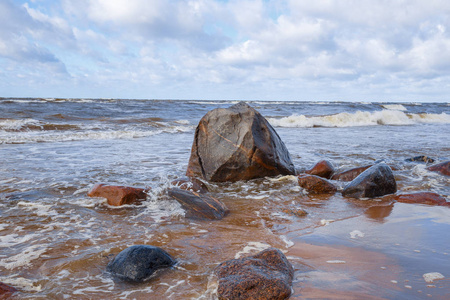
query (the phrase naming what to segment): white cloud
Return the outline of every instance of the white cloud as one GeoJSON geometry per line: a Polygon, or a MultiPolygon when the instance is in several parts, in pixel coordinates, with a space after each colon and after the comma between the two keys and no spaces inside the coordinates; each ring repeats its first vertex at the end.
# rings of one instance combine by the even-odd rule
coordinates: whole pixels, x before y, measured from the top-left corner
{"type": "MultiPolygon", "coordinates": [[[[336,95],[393,95],[400,98],[416,94],[428,94],[432,98],[450,92],[450,2],[442,0],[419,1],[391,0],[376,1],[364,0],[327,0],[316,2],[301,0],[269,1],[257,0],[229,1],[207,0],[96,0],[24,1],[22,7],[9,0],[0,0],[0,63],[9,67],[3,68],[2,77],[13,83],[16,74],[21,74],[21,78],[30,82],[46,82],[40,79],[58,74],[59,83],[73,89],[96,90],[99,97],[109,97],[119,86],[124,98],[127,90],[140,91],[145,98],[146,90],[183,91],[189,99],[214,94],[215,90],[251,99],[278,95],[276,91],[292,96],[305,91],[314,97],[336,95]]],[[[216,98],[227,98],[221,92],[216,98]]]]}

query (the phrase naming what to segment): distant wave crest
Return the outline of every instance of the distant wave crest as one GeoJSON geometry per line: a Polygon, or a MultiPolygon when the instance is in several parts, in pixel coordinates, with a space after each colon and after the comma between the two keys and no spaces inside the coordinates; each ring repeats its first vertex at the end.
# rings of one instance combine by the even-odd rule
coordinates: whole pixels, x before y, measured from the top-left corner
{"type": "Polygon", "coordinates": [[[365,111],[358,111],[354,113],[340,113],[331,115],[319,116],[292,115],[288,117],[278,118],[269,118],[268,120],[274,127],[302,127],[306,128],[311,127],[346,127],[365,126],[388,125],[408,125],[434,123],[438,123],[445,124],[450,123],[450,116],[445,113],[437,114],[429,114],[425,113],[419,114],[409,114],[399,110],[388,110],[384,110],[371,112],[365,111]]]}

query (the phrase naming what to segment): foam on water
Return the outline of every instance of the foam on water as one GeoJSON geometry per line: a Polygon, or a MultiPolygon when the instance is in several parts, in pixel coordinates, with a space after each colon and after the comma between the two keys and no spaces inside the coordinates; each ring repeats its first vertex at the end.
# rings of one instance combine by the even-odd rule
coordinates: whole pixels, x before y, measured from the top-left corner
{"type": "Polygon", "coordinates": [[[401,111],[395,110],[383,110],[374,112],[362,111],[358,111],[354,113],[349,113],[345,112],[332,115],[318,116],[293,115],[281,118],[268,118],[268,120],[274,127],[302,127],[306,128],[315,127],[345,127],[366,126],[389,125],[412,125],[420,123],[439,123],[446,124],[450,123],[450,116],[445,113],[437,114],[407,114],[401,111]]]}
{"type": "Polygon", "coordinates": [[[407,111],[407,107],[406,109],[403,105],[399,104],[386,104],[381,106],[386,109],[392,110],[407,111]]]}
{"type": "Polygon", "coordinates": [[[423,275],[424,280],[428,283],[431,283],[435,281],[436,280],[441,280],[445,278],[445,276],[438,272],[433,272],[424,274],[423,275]]]}
{"type": "Polygon", "coordinates": [[[248,254],[252,252],[259,252],[271,247],[271,245],[265,243],[259,242],[248,242],[246,246],[240,251],[235,255],[235,259],[238,259],[242,257],[243,255],[248,254]]]}
{"type": "Polygon", "coordinates": [[[41,257],[41,255],[47,251],[49,244],[39,244],[37,245],[33,245],[29,246],[24,249],[19,253],[15,255],[12,255],[6,258],[2,258],[0,261],[0,266],[10,270],[20,267],[27,266],[33,261],[41,257]]]}

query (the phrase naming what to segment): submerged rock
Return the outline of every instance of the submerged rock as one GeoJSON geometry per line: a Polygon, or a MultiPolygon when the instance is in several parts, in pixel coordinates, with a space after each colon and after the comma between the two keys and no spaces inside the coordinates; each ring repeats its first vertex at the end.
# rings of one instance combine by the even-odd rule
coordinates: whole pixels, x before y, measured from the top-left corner
{"type": "Polygon", "coordinates": [[[134,202],[139,199],[145,199],[147,195],[144,189],[131,187],[121,186],[114,186],[102,184],[96,184],[88,193],[88,197],[99,197],[106,198],[109,205],[120,206],[126,204],[130,204],[134,202]]]}
{"type": "Polygon", "coordinates": [[[127,281],[136,282],[142,282],[149,279],[157,270],[172,266],[177,262],[165,251],[158,247],[147,245],[134,245],[122,251],[107,265],[107,271],[117,278],[127,281]]]}
{"type": "Polygon", "coordinates": [[[225,205],[220,201],[214,198],[207,195],[194,192],[177,188],[173,188],[168,190],[168,195],[178,201],[186,212],[186,217],[188,218],[206,220],[204,219],[215,220],[219,220],[223,218],[229,211],[225,205]]]}
{"type": "Polygon", "coordinates": [[[330,182],[327,180],[319,176],[302,174],[298,176],[298,181],[299,185],[307,191],[312,194],[333,194],[337,192],[337,188],[330,182]]]}
{"type": "Polygon", "coordinates": [[[417,192],[419,193],[406,194],[402,194],[395,197],[394,199],[399,202],[406,203],[410,203],[425,204],[432,205],[449,206],[450,204],[446,200],[446,199],[442,197],[438,194],[431,192],[417,192]]]}
{"type": "Polygon", "coordinates": [[[322,160],[317,163],[314,167],[309,170],[305,171],[306,174],[314,175],[328,179],[330,179],[332,175],[335,171],[335,169],[332,164],[328,161],[326,160],[322,160]]]}
{"type": "Polygon", "coordinates": [[[186,178],[184,179],[178,179],[171,182],[171,184],[181,189],[199,193],[206,193],[208,192],[208,188],[205,183],[204,183],[198,179],[194,178],[186,178]]]}
{"type": "Polygon", "coordinates": [[[0,299],[7,299],[12,296],[16,291],[17,293],[17,289],[1,282],[0,283],[0,299]]]}
{"type": "Polygon", "coordinates": [[[362,173],[369,168],[373,166],[374,165],[368,165],[360,167],[350,169],[345,171],[334,174],[331,178],[333,180],[347,181],[351,181],[353,180],[362,173]]]}
{"type": "Polygon", "coordinates": [[[405,161],[410,162],[418,162],[433,163],[435,160],[429,157],[425,156],[421,155],[423,156],[418,156],[406,159],[405,161]]]}
{"type": "Polygon", "coordinates": [[[190,158],[186,175],[190,177],[198,177],[215,182],[220,182],[246,180],[268,176],[287,175],[295,175],[295,169],[290,157],[288,150],[274,129],[260,113],[245,103],[241,102],[228,108],[219,108],[208,112],[200,121],[196,130],[190,158]]]}
{"type": "Polygon", "coordinates": [[[342,193],[342,195],[346,197],[359,198],[373,198],[389,194],[395,193],[397,189],[396,182],[392,171],[389,166],[384,163],[379,163],[369,168],[358,176],[345,187],[342,193]]]}
{"type": "Polygon", "coordinates": [[[440,173],[444,175],[450,176],[450,161],[447,161],[445,162],[433,165],[427,168],[428,170],[440,173]]]}
{"type": "Polygon", "coordinates": [[[294,272],[293,268],[285,256],[280,250],[273,248],[269,248],[253,256],[240,259],[233,259],[220,264],[215,270],[215,273],[219,279],[218,294],[220,299],[285,299],[289,297],[291,293],[291,288],[294,272]]]}

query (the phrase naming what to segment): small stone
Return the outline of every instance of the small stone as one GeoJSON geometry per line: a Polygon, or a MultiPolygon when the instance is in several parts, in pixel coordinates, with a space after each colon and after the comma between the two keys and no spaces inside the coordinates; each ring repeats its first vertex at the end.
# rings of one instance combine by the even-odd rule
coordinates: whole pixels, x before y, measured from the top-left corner
{"type": "Polygon", "coordinates": [[[327,180],[318,176],[302,174],[297,177],[299,185],[307,191],[312,194],[334,194],[337,190],[337,188],[331,183],[327,180]]]}
{"type": "Polygon", "coordinates": [[[419,193],[404,194],[398,195],[394,198],[397,202],[408,203],[423,204],[434,205],[447,206],[448,204],[445,198],[442,197],[438,194],[431,192],[417,192],[419,193]]]}
{"type": "Polygon", "coordinates": [[[435,172],[437,172],[443,175],[450,176],[450,161],[446,161],[438,164],[433,165],[427,168],[429,170],[435,172]]]}
{"type": "Polygon", "coordinates": [[[280,250],[273,248],[269,248],[253,256],[237,259],[230,260],[220,264],[215,270],[215,273],[219,279],[218,291],[219,299],[223,300],[226,299],[285,299],[289,297],[291,293],[291,289],[294,272],[292,266],[284,255],[280,250]]]}
{"type": "Polygon", "coordinates": [[[177,187],[178,188],[189,191],[200,193],[206,193],[208,192],[208,188],[205,183],[204,183],[198,179],[194,178],[184,178],[182,179],[178,179],[171,182],[171,184],[177,187]]]}
{"type": "Polygon", "coordinates": [[[335,171],[335,169],[332,164],[328,161],[326,160],[322,160],[317,163],[314,167],[309,170],[305,171],[306,174],[315,175],[323,178],[330,179],[332,175],[335,171]]]}
{"type": "Polygon", "coordinates": [[[206,220],[204,219],[215,220],[219,220],[223,218],[229,211],[225,204],[218,200],[205,194],[196,193],[188,190],[184,190],[177,188],[173,188],[168,190],[168,195],[179,202],[184,210],[186,210],[186,217],[188,218],[206,220]]]}
{"type": "Polygon", "coordinates": [[[384,163],[380,163],[371,167],[362,173],[345,187],[341,194],[345,197],[360,198],[373,198],[389,194],[395,193],[397,189],[396,182],[393,173],[389,166],[384,163]]]}
{"type": "Polygon", "coordinates": [[[406,159],[405,161],[410,162],[418,162],[433,163],[435,160],[429,157],[422,155],[423,156],[418,156],[406,159]]]}
{"type": "Polygon", "coordinates": [[[17,293],[17,289],[1,282],[0,283],[0,299],[7,299],[12,296],[16,291],[17,293]]]}
{"type": "Polygon", "coordinates": [[[116,206],[120,206],[126,204],[130,204],[138,200],[146,198],[146,190],[139,188],[130,187],[122,186],[116,186],[101,184],[96,184],[88,193],[88,197],[99,197],[106,198],[109,205],[116,206]]]}
{"type": "Polygon", "coordinates": [[[351,181],[355,179],[356,177],[369,168],[373,166],[374,165],[368,165],[360,167],[350,169],[345,171],[334,174],[331,178],[333,180],[347,181],[351,181]]]}
{"type": "Polygon", "coordinates": [[[121,252],[108,264],[107,269],[113,276],[126,281],[137,282],[142,282],[148,280],[157,270],[170,267],[177,262],[164,250],[158,247],[147,245],[136,245],[125,249],[121,252]]]}

